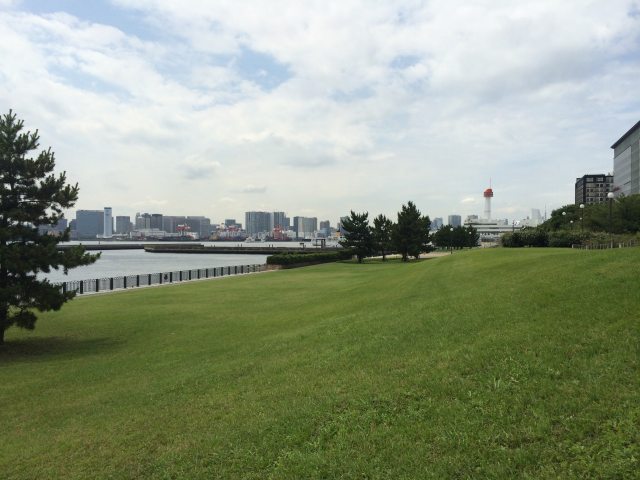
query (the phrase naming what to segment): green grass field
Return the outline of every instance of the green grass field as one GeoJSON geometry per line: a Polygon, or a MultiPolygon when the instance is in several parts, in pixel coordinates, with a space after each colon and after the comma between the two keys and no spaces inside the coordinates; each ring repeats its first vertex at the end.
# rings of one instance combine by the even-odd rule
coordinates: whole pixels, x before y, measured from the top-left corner
{"type": "Polygon", "coordinates": [[[545,249],[496,249],[467,252],[415,263],[336,264],[75,299],[58,312],[42,315],[34,333],[11,329],[0,352],[0,478],[167,478],[294,478],[638,478],[640,463],[640,248],[610,251],[580,251],[545,249]]]}

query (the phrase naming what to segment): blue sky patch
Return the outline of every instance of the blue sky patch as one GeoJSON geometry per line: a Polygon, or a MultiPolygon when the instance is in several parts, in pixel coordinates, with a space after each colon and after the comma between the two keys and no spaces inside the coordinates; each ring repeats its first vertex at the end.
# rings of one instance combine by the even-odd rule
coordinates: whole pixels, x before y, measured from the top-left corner
{"type": "Polygon", "coordinates": [[[415,55],[402,55],[394,58],[390,64],[392,68],[397,69],[405,69],[410,67],[420,62],[420,57],[415,55]]]}
{"type": "Polygon", "coordinates": [[[97,0],[23,0],[20,5],[21,9],[39,15],[57,13],[61,12],[74,16],[83,21],[111,26],[129,34],[145,40],[158,40],[165,37],[163,32],[144,22],[144,17],[135,12],[116,7],[108,2],[97,0]]]}
{"type": "Polygon", "coordinates": [[[280,85],[288,80],[293,76],[287,65],[279,62],[271,55],[261,53],[244,47],[239,55],[232,57],[232,65],[242,77],[255,83],[265,90],[270,91],[276,88],[280,85]]]}

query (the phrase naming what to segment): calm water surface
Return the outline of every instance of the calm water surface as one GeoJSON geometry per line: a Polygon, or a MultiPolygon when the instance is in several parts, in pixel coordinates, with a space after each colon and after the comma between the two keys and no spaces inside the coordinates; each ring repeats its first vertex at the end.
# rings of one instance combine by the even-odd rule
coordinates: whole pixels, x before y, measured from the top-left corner
{"type": "MultiPolygon", "coordinates": [[[[48,274],[41,275],[54,282],[112,277],[127,275],[154,273],[202,268],[256,264],[265,264],[267,256],[252,254],[247,255],[223,254],[184,254],[162,253],[148,253],[143,250],[107,250],[102,252],[101,257],[92,265],[75,268],[69,271],[68,275],[64,275],[62,270],[53,270],[48,274]]],[[[86,244],[91,242],[82,242],[86,244]]]]}

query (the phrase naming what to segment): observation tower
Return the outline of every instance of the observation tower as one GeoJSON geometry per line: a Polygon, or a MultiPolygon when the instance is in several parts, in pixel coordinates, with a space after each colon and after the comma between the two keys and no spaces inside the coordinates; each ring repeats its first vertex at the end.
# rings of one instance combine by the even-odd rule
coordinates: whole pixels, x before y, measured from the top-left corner
{"type": "Polygon", "coordinates": [[[484,214],[484,218],[488,220],[492,219],[491,218],[491,200],[494,195],[491,187],[490,187],[485,190],[483,194],[485,201],[484,214]]]}

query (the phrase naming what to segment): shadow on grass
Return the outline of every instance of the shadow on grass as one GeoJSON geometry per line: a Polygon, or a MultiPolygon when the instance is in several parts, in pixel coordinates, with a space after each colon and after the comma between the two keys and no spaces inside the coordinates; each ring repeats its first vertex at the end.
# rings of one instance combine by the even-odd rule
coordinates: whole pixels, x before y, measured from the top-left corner
{"type": "Polygon", "coordinates": [[[83,339],[68,337],[36,337],[5,340],[4,344],[0,346],[0,364],[7,363],[45,361],[57,358],[66,358],[93,355],[112,350],[123,343],[107,337],[83,339]]]}
{"type": "Polygon", "coordinates": [[[407,262],[403,262],[401,258],[397,258],[388,258],[384,261],[380,258],[365,258],[362,263],[358,264],[357,260],[344,260],[336,262],[336,263],[356,265],[376,265],[403,264],[420,263],[431,259],[429,258],[424,258],[416,259],[412,257],[407,262]]]}

